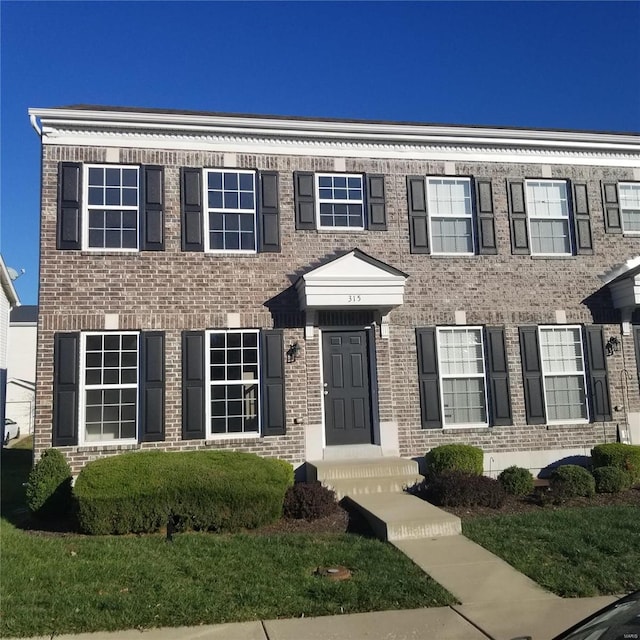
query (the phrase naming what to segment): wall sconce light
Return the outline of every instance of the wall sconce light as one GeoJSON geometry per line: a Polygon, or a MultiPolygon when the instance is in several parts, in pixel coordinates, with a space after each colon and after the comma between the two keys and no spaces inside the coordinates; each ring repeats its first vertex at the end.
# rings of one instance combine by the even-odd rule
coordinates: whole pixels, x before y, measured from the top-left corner
{"type": "Polygon", "coordinates": [[[295,343],[291,344],[289,348],[287,349],[286,354],[287,358],[286,359],[287,363],[291,363],[296,361],[298,353],[299,353],[300,349],[298,342],[296,341],[295,343]]]}
{"type": "Polygon", "coordinates": [[[619,351],[620,347],[620,342],[617,337],[613,336],[609,338],[606,344],[606,350],[607,356],[611,356],[619,351]]]}

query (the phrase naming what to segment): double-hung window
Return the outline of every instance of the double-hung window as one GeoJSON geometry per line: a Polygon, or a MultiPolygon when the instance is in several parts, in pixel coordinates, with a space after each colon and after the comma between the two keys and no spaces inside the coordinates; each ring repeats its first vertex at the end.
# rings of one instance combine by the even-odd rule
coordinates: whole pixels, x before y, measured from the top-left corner
{"type": "Polygon", "coordinates": [[[469,178],[427,178],[427,194],[431,240],[431,254],[474,254],[473,213],[471,187],[471,182],[469,178]]]}
{"type": "Polygon", "coordinates": [[[81,372],[80,407],[81,417],[80,424],[85,426],[80,438],[85,444],[129,441],[135,442],[137,437],[138,393],[138,363],[139,335],[135,332],[124,332],[120,333],[83,333],[80,352],[81,372]]]}
{"type": "Polygon", "coordinates": [[[640,234],[640,183],[619,183],[618,188],[619,194],[620,212],[623,232],[631,234],[640,234]]]}
{"type": "Polygon", "coordinates": [[[462,426],[487,426],[487,402],[485,380],[484,348],[481,327],[465,327],[463,328],[437,328],[437,335],[443,426],[447,427],[462,426]]]}
{"type": "Polygon", "coordinates": [[[260,431],[260,367],[259,330],[211,330],[206,333],[206,345],[205,366],[208,373],[207,396],[208,415],[211,435],[236,434],[250,434],[257,435],[260,431]]]}
{"type": "Polygon", "coordinates": [[[539,326],[540,352],[547,422],[571,422],[588,420],[588,412],[586,394],[586,379],[581,328],[577,326],[539,326]]]}
{"type": "Polygon", "coordinates": [[[99,165],[84,165],[84,182],[86,209],[84,220],[84,246],[88,249],[97,249],[113,251],[139,250],[139,167],[133,166],[99,165]]]}
{"type": "Polygon", "coordinates": [[[572,255],[572,243],[570,229],[570,212],[568,192],[566,181],[552,180],[527,180],[525,184],[531,252],[534,255],[572,255]]]}
{"type": "Polygon", "coordinates": [[[364,201],[363,176],[355,174],[321,174],[316,174],[317,187],[316,191],[317,195],[318,229],[353,230],[364,229],[364,201]]]}
{"type": "Polygon", "coordinates": [[[205,251],[218,252],[255,253],[257,249],[256,238],[256,175],[254,171],[234,170],[212,170],[205,170],[205,251]]]}

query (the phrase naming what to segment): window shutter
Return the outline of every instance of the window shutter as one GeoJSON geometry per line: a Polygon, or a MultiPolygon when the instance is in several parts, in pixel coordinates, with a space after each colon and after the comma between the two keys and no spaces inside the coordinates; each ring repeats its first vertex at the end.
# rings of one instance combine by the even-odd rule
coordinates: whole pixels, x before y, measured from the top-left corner
{"type": "Polygon", "coordinates": [[[285,396],[284,381],[284,347],[282,330],[262,330],[261,335],[261,353],[262,413],[262,432],[264,436],[271,436],[284,435],[286,431],[285,396]]]}
{"type": "Polygon", "coordinates": [[[367,199],[366,203],[367,211],[367,229],[375,231],[387,231],[384,176],[367,174],[365,177],[367,199]]]}
{"type": "Polygon", "coordinates": [[[181,168],[181,213],[182,235],[182,251],[204,251],[202,187],[202,170],[195,168],[181,168]]]}
{"type": "Polygon", "coordinates": [[[576,254],[593,254],[593,245],[590,218],[588,200],[587,183],[573,183],[572,187],[573,203],[573,214],[576,254]]]}
{"type": "Polygon", "coordinates": [[[142,332],[140,336],[139,379],[139,437],[142,442],[164,441],[165,390],[165,365],[164,352],[165,336],[164,332],[142,332]]]}
{"type": "Polygon", "coordinates": [[[407,188],[409,220],[410,252],[417,254],[426,254],[430,253],[429,242],[428,219],[425,182],[424,176],[407,176],[407,188]]]}
{"type": "Polygon", "coordinates": [[[611,411],[605,348],[604,334],[602,326],[586,326],[585,330],[589,384],[591,411],[591,420],[597,422],[610,421],[612,418],[611,411]]]}
{"type": "Polygon", "coordinates": [[[486,342],[490,414],[490,425],[495,426],[513,425],[512,417],[509,386],[508,366],[506,352],[504,331],[503,327],[486,327],[486,342]]]}
{"type": "Polygon", "coordinates": [[[442,428],[442,423],[439,384],[436,337],[436,328],[416,328],[416,334],[418,369],[418,377],[420,394],[421,416],[422,428],[429,429],[442,428]]]}
{"type": "Polygon", "coordinates": [[[511,236],[512,254],[520,255],[529,254],[530,252],[527,224],[526,202],[524,190],[525,186],[523,181],[519,181],[507,180],[509,213],[511,236]]]}
{"type": "Polygon", "coordinates": [[[539,348],[538,330],[536,326],[519,327],[521,356],[523,376],[526,418],[528,424],[542,424],[546,423],[541,363],[539,348]]]}
{"type": "Polygon", "coordinates": [[[260,172],[259,177],[259,219],[258,224],[259,228],[258,243],[259,252],[281,252],[280,239],[279,201],[278,172],[260,172]]]}
{"type": "Polygon", "coordinates": [[[164,251],[164,211],[163,168],[159,166],[141,166],[140,191],[140,249],[148,251],[164,251]]]}
{"type": "Polygon", "coordinates": [[[638,382],[640,387],[640,326],[635,325],[637,326],[633,326],[634,345],[635,349],[636,367],[638,378],[638,382]]]}
{"type": "Polygon", "coordinates": [[[57,228],[57,249],[64,250],[81,250],[81,221],[82,167],[81,163],[61,162],[58,169],[58,205],[57,228]]]}
{"type": "Polygon", "coordinates": [[[608,233],[622,233],[622,225],[620,213],[618,189],[617,183],[612,183],[602,182],[602,193],[605,230],[608,233]]]}
{"type": "Polygon", "coordinates": [[[294,172],[294,189],[295,211],[295,224],[297,230],[314,230],[316,227],[315,212],[315,184],[314,173],[310,172],[294,172]]]}
{"type": "Polygon", "coordinates": [[[478,248],[478,253],[484,255],[492,255],[497,254],[497,249],[495,229],[493,197],[492,192],[492,183],[490,179],[476,179],[474,184],[475,188],[476,204],[476,232],[478,248]]]}
{"type": "Polygon", "coordinates": [[[54,374],[53,423],[52,446],[70,446],[78,444],[79,363],[79,333],[57,333],[54,337],[54,374]]]}
{"type": "Polygon", "coordinates": [[[182,436],[184,440],[193,439],[202,439],[206,438],[205,421],[205,368],[204,364],[205,356],[205,333],[200,331],[184,331],[182,335],[182,436]]]}

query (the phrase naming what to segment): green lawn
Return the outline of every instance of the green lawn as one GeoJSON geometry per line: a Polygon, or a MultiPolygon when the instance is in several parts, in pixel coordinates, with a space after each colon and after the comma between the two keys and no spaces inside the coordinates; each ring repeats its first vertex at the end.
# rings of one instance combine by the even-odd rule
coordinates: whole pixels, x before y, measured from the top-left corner
{"type": "Polygon", "coordinates": [[[178,533],[170,543],[162,535],[132,536],[37,535],[17,528],[25,519],[23,486],[31,464],[30,450],[3,449],[2,453],[2,520],[0,524],[2,597],[0,601],[0,637],[201,624],[287,617],[294,617],[446,605],[456,600],[391,545],[356,535],[222,535],[199,533],[178,533]],[[353,571],[352,580],[335,582],[313,575],[317,566],[344,565],[353,571]]]}
{"type": "Polygon", "coordinates": [[[476,518],[463,523],[463,534],[470,538],[504,559],[517,569],[530,577],[542,586],[563,597],[579,597],[624,593],[640,588],[640,508],[635,506],[568,508],[553,510],[542,509],[538,512],[519,515],[476,518]]]}

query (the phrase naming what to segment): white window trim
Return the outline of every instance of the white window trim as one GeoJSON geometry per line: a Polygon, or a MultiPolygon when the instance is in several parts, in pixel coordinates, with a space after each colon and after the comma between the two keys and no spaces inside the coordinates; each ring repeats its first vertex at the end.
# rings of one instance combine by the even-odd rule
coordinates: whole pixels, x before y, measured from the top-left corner
{"type": "Polygon", "coordinates": [[[364,174],[355,173],[323,172],[314,174],[315,209],[316,207],[316,226],[317,230],[326,231],[362,231],[366,229],[365,222],[365,191],[366,187],[364,174]],[[362,204],[362,218],[363,222],[362,226],[325,226],[321,224],[320,203],[343,204],[362,204]],[[348,180],[350,178],[359,178],[361,181],[361,186],[362,196],[361,200],[337,199],[321,199],[319,181],[320,177],[344,177],[348,180]]]}
{"type": "Polygon", "coordinates": [[[257,247],[258,243],[258,177],[256,171],[231,168],[208,168],[203,170],[203,177],[202,181],[203,191],[203,216],[204,252],[207,253],[221,255],[253,255],[258,253],[257,247]],[[212,173],[221,173],[219,174],[231,173],[251,175],[253,179],[254,206],[252,211],[254,223],[254,249],[212,249],[210,246],[210,238],[209,215],[212,212],[242,214],[247,215],[252,212],[247,209],[224,209],[209,208],[208,203],[208,175],[212,173]]]}
{"type": "Polygon", "coordinates": [[[543,397],[545,412],[547,419],[546,424],[552,425],[575,424],[586,424],[590,422],[589,401],[586,374],[586,368],[583,329],[580,325],[538,325],[538,338],[540,362],[543,386],[543,397]],[[583,367],[583,371],[565,372],[560,374],[556,373],[546,373],[544,361],[542,353],[542,342],[541,335],[543,331],[550,329],[562,329],[571,330],[578,329],[580,337],[581,358],[583,367]],[[547,395],[547,386],[546,381],[548,377],[576,376],[581,375],[582,379],[584,396],[585,400],[586,418],[579,418],[568,420],[548,420],[547,395]]]}
{"type": "Polygon", "coordinates": [[[82,186],[82,250],[87,252],[130,253],[136,253],[140,252],[140,228],[141,220],[140,211],[141,207],[140,196],[140,186],[141,178],[140,165],[88,163],[83,165],[82,186]],[[90,168],[101,168],[136,169],[138,173],[137,191],[138,203],[136,207],[131,206],[111,205],[89,206],[88,199],[89,191],[88,176],[90,168]],[[89,211],[94,209],[109,210],[136,210],[137,216],[136,248],[89,247],[89,211]]]}
{"type": "Polygon", "coordinates": [[[429,245],[431,248],[431,255],[452,256],[471,256],[476,255],[475,248],[476,244],[475,231],[475,209],[473,201],[471,185],[471,178],[466,177],[448,176],[426,176],[426,191],[428,222],[429,245]],[[469,215],[445,214],[438,213],[434,216],[430,208],[431,199],[430,198],[431,180],[448,180],[465,181],[469,183],[470,202],[471,212],[469,215]],[[468,252],[442,252],[434,250],[432,223],[434,217],[437,219],[447,218],[458,219],[462,217],[467,218],[471,221],[471,241],[472,251],[468,252]]]}
{"type": "Polygon", "coordinates": [[[570,256],[574,255],[574,246],[571,227],[573,220],[572,204],[569,194],[569,185],[567,180],[563,180],[539,178],[525,180],[524,191],[526,205],[527,219],[527,229],[531,256],[549,257],[570,256]],[[567,216],[558,216],[552,217],[531,215],[532,204],[528,197],[528,185],[531,183],[541,183],[560,184],[564,185],[567,199],[567,216]],[[566,221],[567,225],[569,244],[569,252],[552,252],[548,253],[542,252],[534,252],[532,239],[531,222],[532,219],[537,220],[550,221],[557,220],[566,221]]]}
{"type": "Polygon", "coordinates": [[[631,187],[636,186],[640,187],[640,183],[634,182],[624,181],[626,182],[618,182],[618,196],[620,212],[620,221],[622,228],[623,234],[628,235],[632,235],[636,236],[640,235],[640,231],[625,230],[624,225],[624,212],[626,209],[622,206],[621,187],[631,187]]]}
{"type": "Polygon", "coordinates": [[[94,446],[99,447],[113,445],[124,445],[137,444],[140,426],[139,422],[140,382],[140,331],[92,331],[81,333],[79,356],[79,411],[78,446],[94,446]],[[136,437],[106,440],[86,440],[86,399],[85,395],[87,389],[104,389],[107,388],[133,388],[137,389],[136,398],[136,437]],[[90,336],[104,336],[106,335],[134,335],[137,339],[137,352],[138,356],[137,373],[137,382],[114,385],[86,385],[86,339],[90,336]]]}
{"type": "Polygon", "coordinates": [[[484,344],[484,328],[481,326],[474,326],[460,325],[458,326],[436,327],[437,343],[437,349],[440,404],[442,420],[442,428],[455,430],[459,429],[480,428],[489,428],[489,412],[487,390],[487,373],[486,358],[484,344]],[[458,379],[460,378],[479,378],[483,380],[483,385],[486,421],[474,423],[447,424],[445,415],[443,379],[458,379]],[[482,351],[483,370],[483,374],[471,374],[465,375],[443,374],[441,365],[442,361],[440,354],[440,335],[444,332],[451,332],[456,330],[463,331],[469,331],[474,330],[479,331],[482,351]]]}
{"type": "Polygon", "coordinates": [[[261,375],[262,359],[260,333],[260,329],[212,329],[205,331],[205,419],[206,423],[205,434],[206,440],[256,439],[262,435],[262,388],[261,375]],[[256,382],[258,390],[257,399],[258,430],[254,432],[213,433],[212,428],[211,401],[211,385],[222,386],[233,384],[240,384],[244,382],[256,382]],[[256,380],[238,381],[211,381],[210,375],[210,335],[215,334],[231,334],[233,333],[253,333],[257,335],[257,352],[258,358],[257,367],[258,375],[256,380]]]}

